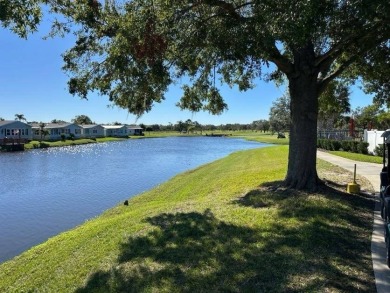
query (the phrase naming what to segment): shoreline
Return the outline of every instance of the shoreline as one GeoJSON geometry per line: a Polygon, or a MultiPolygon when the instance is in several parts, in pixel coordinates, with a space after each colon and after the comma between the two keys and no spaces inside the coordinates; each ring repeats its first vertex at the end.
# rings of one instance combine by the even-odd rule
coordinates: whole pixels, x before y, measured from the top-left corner
{"type": "MultiPolygon", "coordinates": [[[[151,290],[174,290],[184,289],[179,281],[183,278],[187,280],[185,288],[197,291],[206,288],[218,291],[232,289],[249,290],[295,288],[294,290],[336,288],[342,290],[364,288],[369,292],[375,285],[371,275],[372,271],[365,261],[370,249],[369,234],[371,230],[371,211],[368,199],[353,196],[334,191],[330,194],[307,195],[298,191],[287,195],[281,188],[269,193],[266,185],[259,189],[259,185],[282,180],[285,172],[287,155],[286,145],[236,152],[224,158],[180,174],[153,189],[129,199],[128,205],[119,205],[73,229],[60,234],[0,265],[0,289],[19,291],[32,289],[46,291],[73,291],[86,292],[97,290],[107,291],[122,288],[131,288],[136,291],[151,290]],[[333,263],[327,260],[329,256],[336,259],[344,270],[343,276],[338,275],[333,263]],[[329,244],[338,241],[348,245],[348,251],[329,244]],[[306,278],[307,269],[315,271],[317,279],[306,278]],[[342,255],[347,252],[363,257],[352,259],[342,255]],[[211,278],[202,278],[206,272],[211,278]],[[315,247],[315,254],[311,253],[311,248],[315,247]],[[317,237],[321,228],[321,238],[317,237]],[[352,265],[354,269],[345,269],[352,265]],[[240,275],[245,279],[236,279],[240,275]],[[322,217],[326,214],[333,217],[322,217]],[[310,207],[315,210],[305,210],[310,207]]],[[[335,180],[345,174],[322,162],[320,168],[327,174],[336,171],[335,180]]]]}

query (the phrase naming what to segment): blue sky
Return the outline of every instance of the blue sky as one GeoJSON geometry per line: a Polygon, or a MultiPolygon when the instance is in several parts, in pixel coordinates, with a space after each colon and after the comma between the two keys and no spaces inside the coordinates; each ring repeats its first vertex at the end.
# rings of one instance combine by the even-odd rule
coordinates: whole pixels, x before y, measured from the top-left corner
{"type": "MultiPolygon", "coordinates": [[[[21,39],[7,30],[0,27],[0,117],[8,120],[13,120],[16,114],[23,114],[28,121],[36,121],[49,122],[54,119],[69,121],[77,115],[88,115],[95,123],[109,123],[116,122],[127,123],[162,124],[175,123],[180,120],[184,121],[188,119],[204,124],[250,123],[260,119],[267,119],[272,102],[284,93],[284,88],[278,88],[272,83],[266,83],[259,81],[254,89],[246,92],[240,92],[236,89],[221,87],[221,92],[230,109],[217,117],[206,112],[194,113],[187,111],[182,111],[175,106],[181,95],[180,86],[172,87],[166,95],[166,100],[154,106],[151,112],[145,114],[139,119],[120,108],[110,106],[108,98],[92,93],[87,100],[83,100],[76,96],[70,95],[67,90],[67,75],[61,69],[63,63],[60,55],[73,45],[71,38],[42,39],[49,31],[47,24],[43,24],[38,32],[30,36],[27,40],[21,39]]],[[[353,109],[359,106],[365,106],[371,103],[372,99],[356,87],[353,87],[351,97],[351,105],[353,109]]]]}

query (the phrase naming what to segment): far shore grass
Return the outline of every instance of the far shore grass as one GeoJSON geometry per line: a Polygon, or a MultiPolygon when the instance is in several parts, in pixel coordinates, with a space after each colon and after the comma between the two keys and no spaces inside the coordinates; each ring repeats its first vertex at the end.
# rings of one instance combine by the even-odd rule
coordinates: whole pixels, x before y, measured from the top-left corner
{"type": "Polygon", "coordinates": [[[277,139],[277,133],[265,132],[248,130],[242,131],[226,131],[218,130],[214,131],[208,130],[203,132],[197,131],[193,132],[184,134],[176,131],[156,131],[144,132],[145,136],[137,137],[133,138],[147,138],[158,137],[181,136],[195,136],[218,135],[223,135],[242,138],[249,140],[254,141],[265,143],[277,144],[288,145],[289,139],[287,134],[285,139],[277,139]]]}
{"type": "Polygon", "coordinates": [[[185,133],[181,133],[177,131],[149,131],[144,133],[144,136],[115,137],[107,137],[92,139],[84,138],[86,139],[80,139],[52,141],[48,141],[44,140],[40,141],[34,140],[24,145],[26,150],[37,148],[55,147],[59,147],[79,145],[112,141],[117,141],[129,139],[159,138],[168,137],[183,137],[204,136],[213,134],[220,135],[227,135],[227,136],[243,138],[248,140],[261,142],[265,143],[276,144],[288,144],[288,138],[282,139],[278,139],[276,134],[258,132],[256,131],[209,131],[185,133]]]}
{"type": "MultiPolygon", "coordinates": [[[[47,241],[0,265],[0,292],[351,292],[376,292],[370,250],[374,199],[370,196],[345,194],[344,189],[350,177],[345,171],[322,161],[318,163],[319,175],[327,181],[328,185],[321,187],[316,194],[283,189],[279,184],[286,173],[288,146],[275,146],[264,148],[237,152],[219,160],[181,174],[153,189],[130,199],[128,206],[121,204],[71,230],[52,238],[47,241]]],[[[358,177],[358,183],[365,189],[373,188],[364,180],[358,177]]]]}
{"type": "MultiPolygon", "coordinates": [[[[129,139],[162,138],[165,137],[187,137],[211,135],[211,134],[220,135],[225,135],[232,137],[242,138],[247,140],[278,145],[289,145],[288,133],[285,138],[278,139],[276,133],[247,130],[244,131],[200,131],[183,134],[177,131],[148,131],[144,133],[144,136],[132,136],[123,138],[117,137],[107,137],[92,139],[80,139],[60,141],[42,141],[44,147],[58,147],[78,145],[114,141],[119,141],[129,139]]],[[[368,162],[382,164],[384,158],[377,156],[369,155],[340,151],[327,151],[332,154],[356,161],[368,162]]],[[[32,141],[25,145],[25,149],[41,148],[39,141],[32,141]]]]}
{"type": "Polygon", "coordinates": [[[113,141],[118,141],[127,139],[128,138],[110,137],[102,137],[104,138],[88,139],[89,138],[82,139],[78,139],[70,140],[70,139],[54,141],[38,141],[34,140],[26,144],[25,145],[25,149],[43,148],[48,147],[60,147],[78,145],[88,144],[95,143],[113,141]]]}

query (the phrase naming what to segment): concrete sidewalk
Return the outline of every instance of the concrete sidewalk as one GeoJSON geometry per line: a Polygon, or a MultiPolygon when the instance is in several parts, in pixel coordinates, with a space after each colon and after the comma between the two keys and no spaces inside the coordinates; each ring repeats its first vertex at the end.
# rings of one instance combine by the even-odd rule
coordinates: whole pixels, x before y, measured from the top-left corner
{"type": "MultiPolygon", "coordinates": [[[[377,290],[378,293],[390,293],[390,270],[386,264],[386,245],[384,239],[384,223],[380,214],[380,203],[377,199],[374,214],[374,218],[372,238],[371,246],[373,267],[374,271],[377,290]]],[[[359,162],[347,159],[324,152],[318,150],[317,154],[317,158],[341,167],[349,171],[354,172],[354,165],[356,164],[357,171],[356,172],[358,175],[363,176],[368,179],[373,186],[376,194],[379,194],[380,184],[380,179],[379,175],[382,169],[382,164],[359,162]]]]}

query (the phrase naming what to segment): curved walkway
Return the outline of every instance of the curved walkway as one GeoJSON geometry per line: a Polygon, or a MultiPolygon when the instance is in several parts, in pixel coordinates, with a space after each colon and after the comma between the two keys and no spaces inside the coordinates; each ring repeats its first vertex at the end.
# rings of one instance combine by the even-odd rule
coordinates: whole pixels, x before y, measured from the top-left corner
{"type": "MultiPolygon", "coordinates": [[[[373,268],[375,276],[376,286],[378,293],[386,293],[390,292],[390,270],[386,264],[386,246],[383,234],[383,221],[380,214],[380,203],[377,199],[374,214],[373,232],[371,245],[373,268]]],[[[324,160],[341,167],[349,171],[354,172],[354,164],[356,164],[357,174],[368,179],[373,186],[376,194],[379,194],[380,182],[379,174],[380,174],[382,168],[382,164],[378,164],[362,162],[358,162],[330,154],[322,151],[317,151],[317,158],[324,160]]]]}

